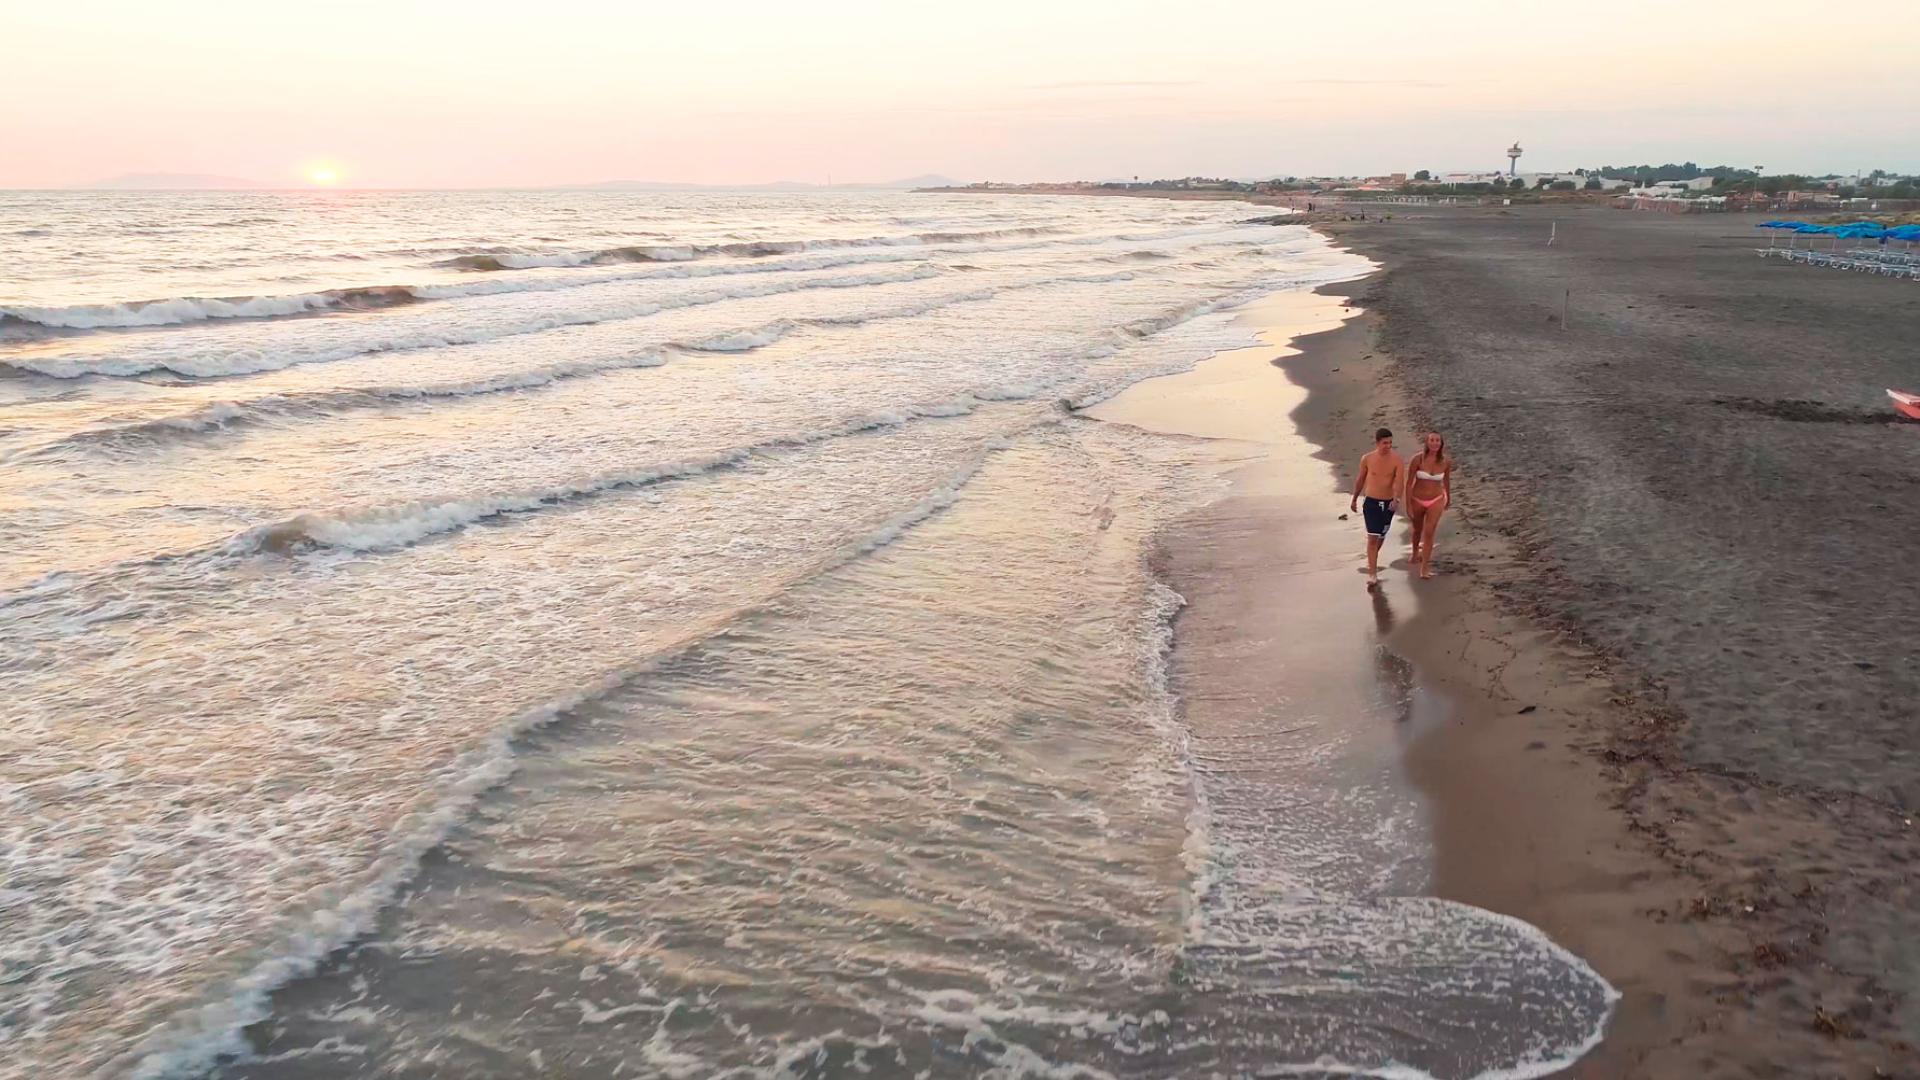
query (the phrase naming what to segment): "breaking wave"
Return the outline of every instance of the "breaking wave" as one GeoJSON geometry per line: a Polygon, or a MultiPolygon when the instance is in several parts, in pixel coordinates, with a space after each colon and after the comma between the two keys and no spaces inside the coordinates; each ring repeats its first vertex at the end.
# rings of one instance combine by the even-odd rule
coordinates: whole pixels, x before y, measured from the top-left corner
{"type": "MultiPolygon", "coordinates": [[[[631,354],[606,359],[569,361],[451,383],[350,388],[304,393],[263,395],[252,399],[214,402],[181,414],[77,431],[29,452],[31,456],[56,455],[67,447],[142,445],[260,423],[327,416],[400,403],[452,399],[541,388],[572,379],[664,365],[677,353],[744,353],[768,347],[808,328],[857,326],[882,321],[915,318],[946,307],[989,299],[1003,292],[1069,282],[1096,283],[1130,278],[1130,273],[1102,275],[1073,275],[1004,288],[975,290],[885,310],[851,315],[777,319],[764,325],[686,341],[665,342],[631,354]]],[[[1149,337],[1211,313],[1241,304],[1247,295],[1236,293],[1184,305],[1112,330],[1113,342],[1149,337]]],[[[1093,388],[1064,403],[1075,411],[1104,400],[1140,379],[1185,368],[1185,361],[1170,367],[1145,369],[1093,388]]],[[[971,402],[1031,397],[1037,390],[1027,383],[1016,386],[973,392],[971,402]]],[[[1112,351],[1109,345],[1095,347],[1096,355],[1112,351]]]]}
{"type": "Polygon", "coordinates": [[[676,262],[715,257],[758,258],[816,251],[872,247],[922,246],[1053,235],[1067,230],[1054,227],[1031,227],[963,232],[927,232],[895,236],[787,241],[767,240],[705,245],[626,245],[592,250],[557,252],[486,252],[459,255],[436,264],[445,267],[486,272],[644,262],[676,262]]]}
{"type": "Polygon", "coordinates": [[[196,435],[229,427],[275,420],[327,415],[400,402],[463,397],[537,388],[568,379],[626,369],[659,366],[667,362],[664,348],[611,360],[561,363],[469,381],[433,385],[372,387],[293,394],[272,394],[248,400],[217,402],[177,415],[76,432],[38,451],[42,454],[61,445],[144,443],[176,436],[196,435]]]}
{"type": "Polygon", "coordinates": [[[218,298],[181,297],[121,303],[42,307],[20,306],[0,307],[0,326],[10,321],[56,330],[120,329],[174,325],[214,319],[254,319],[312,313],[329,310],[369,310],[417,302],[425,297],[407,286],[365,286],[291,295],[218,298]]]}
{"type": "MultiPolygon", "coordinates": [[[[434,266],[475,270],[507,270],[641,264],[647,268],[626,275],[579,277],[529,276],[434,284],[354,286],[295,294],[223,297],[176,297],[112,303],[57,306],[0,305],[0,340],[26,340],[60,333],[151,329],[214,320],[247,320],[310,316],[329,312],[373,310],[419,302],[511,293],[556,291],[652,277],[700,277],[776,271],[812,271],[862,263],[911,261],[922,256],[911,248],[1004,239],[1032,239],[1059,235],[1071,230],[1037,227],[843,240],[750,242],[699,247],[664,245],[624,246],[585,252],[513,252],[495,248],[442,260],[434,266]],[[697,262],[712,255],[744,257],[811,256],[786,262],[716,262],[703,265],[671,265],[697,262]]],[[[1097,242],[1106,238],[1068,239],[1034,244],[1097,242]]],[[[1127,237],[1140,241],[1166,239],[1166,233],[1127,237]]],[[[972,264],[947,268],[962,271],[980,269],[972,264]]]]}
{"type": "MultiPolygon", "coordinates": [[[[303,393],[269,394],[249,399],[214,402],[179,414],[75,431],[28,453],[32,456],[53,455],[71,446],[141,445],[265,422],[326,416],[408,402],[458,398],[541,388],[572,379],[664,365],[677,353],[745,353],[773,345],[804,329],[853,327],[876,322],[916,318],[947,307],[987,300],[1007,292],[1066,283],[1100,283],[1133,278],[1133,274],[1072,275],[1015,285],[972,290],[888,309],[854,314],[778,319],[764,325],[686,341],[665,342],[628,355],[596,360],[569,361],[451,383],[350,388],[303,393]]],[[[980,400],[999,400],[979,392],[980,400]]]]}
{"type": "MultiPolygon", "coordinates": [[[[877,429],[901,426],[919,420],[965,416],[984,404],[1035,399],[1056,389],[1061,379],[1038,382],[1000,384],[975,389],[955,399],[862,415],[844,424],[698,458],[585,478],[575,483],[527,491],[308,513],[247,530],[224,545],[226,554],[291,553],[326,548],[356,551],[380,551],[406,547],[428,538],[497,517],[534,511],[605,493],[684,478],[739,465],[756,455],[801,447],[877,429]]],[[[1212,312],[1232,307],[1263,290],[1250,289],[1175,308],[1154,319],[1140,320],[1115,332],[1124,337],[1147,337],[1212,312]]],[[[1079,397],[1059,399],[1065,410],[1081,409],[1141,380],[1191,366],[1196,358],[1187,358],[1177,366],[1136,370],[1079,397]]],[[[1111,347],[1098,345],[1084,355],[1107,355],[1111,347]]]]}
{"type": "Polygon", "coordinates": [[[694,248],[683,246],[626,246],[590,252],[531,253],[518,252],[466,254],[447,259],[435,264],[444,267],[486,272],[510,270],[569,267],[639,262],[671,262],[688,261],[697,257],[694,248]]]}
{"type": "MultiPolygon", "coordinates": [[[[598,676],[572,692],[513,716],[453,762],[446,774],[452,778],[427,807],[399,822],[363,879],[330,906],[302,913],[276,947],[224,986],[225,993],[197,1007],[181,1011],[147,1033],[129,1056],[133,1080],[156,1080],[203,1073],[223,1058],[242,1058],[248,1049],[243,1030],[270,1017],[272,992],[319,969],[328,956],[370,932],[380,914],[418,873],[423,859],[469,817],[480,798],[509,779],[517,769],[520,741],[654,669],[658,664],[724,628],[732,619],[724,614],[706,625],[693,627],[679,643],[598,676]]],[[[890,517],[820,570],[889,545],[921,523],[950,507],[998,447],[988,447],[916,502],[890,517]]]]}
{"type": "Polygon", "coordinates": [[[655,277],[705,277],[764,271],[811,271],[875,261],[903,261],[908,257],[871,255],[813,259],[787,265],[768,264],[751,267],[674,267],[622,276],[581,279],[545,278],[420,285],[360,286],[298,294],[220,298],[183,297],[125,303],[56,307],[0,306],[0,333],[18,338],[58,332],[155,328],[219,319],[263,319],[393,307],[423,301],[515,293],[553,291],[655,277]]]}
{"type": "Polygon", "coordinates": [[[311,512],[247,530],[226,544],[225,553],[236,555],[290,553],[326,548],[366,552],[398,549],[493,518],[534,511],[608,493],[686,478],[737,466],[760,454],[789,450],[870,431],[903,426],[918,420],[966,416],[985,403],[1030,398],[1038,387],[998,385],[953,400],[866,414],[838,426],[709,455],[644,468],[591,476],[572,483],[533,490],[336,511],[311,512]]]}
{"type": "Polygon", "coordinates": [[[192,378],[219,378],[279,370],[298,365],[332,362],[370,354],[465,345],[548,331],[564,326],[588,325],[642,317],[666,310],[809,289],[858,287],[909,282],[938,276],[943,272],[935,267],[923,265],[911,268],[805,281],[779,281],[599,310],[568,319],[545,316],[510,325],[401,333],[314,352],[268,354],[258,350],[245,349],[218,356],[188,357],[45,357],[2,360],[0,365],[56,378],[76,378],[92,375],[131,377],[161,371],[192,378]]]}

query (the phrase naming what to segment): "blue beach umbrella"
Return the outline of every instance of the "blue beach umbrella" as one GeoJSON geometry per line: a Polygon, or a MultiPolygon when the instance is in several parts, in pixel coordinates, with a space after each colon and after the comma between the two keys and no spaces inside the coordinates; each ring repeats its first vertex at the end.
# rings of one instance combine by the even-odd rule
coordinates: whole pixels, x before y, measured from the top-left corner
{"type": "Polygon", "coordinates": [[[1911,245],[1916,242],[1920,242],[1920,225],[1901,225],[1887,231],[1887,237],[1901,240],[1908,245],[1908,250],[1911,251],[1911,245]]]}
{"type": "Polygon", "coordinates": [[[1791,249],[1795,244],[1797,236],[1802,234],[1813,236],[1823,234],[1827,231],[1826,227],[1804,222],[1791,222],[1789,226],[1790,233],[1789,240],[1791,249]]]}
{"type": "Polygon", "coordinates": [[[1869,235],[1866,231],[1855,225],[1832,226],[1828,231],[1833,238],[1830,244],[1829,251],[1837,250],[1839,239],[1856,239],[1869,235]]]}

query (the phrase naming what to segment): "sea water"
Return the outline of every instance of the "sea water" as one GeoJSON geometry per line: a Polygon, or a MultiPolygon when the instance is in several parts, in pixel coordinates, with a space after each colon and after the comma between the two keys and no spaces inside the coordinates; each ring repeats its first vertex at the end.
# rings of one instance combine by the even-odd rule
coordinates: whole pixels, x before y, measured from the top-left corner
{"type": "Polygon", "coordinates": [[[1235,815],[1237,777],[1192,757],[1164,671],[1177,597],[1149,572],[1157,532],[1222,491],[1204,444],[1085,419],[1080,408],[1246,340],[1230,313],[1249,298],[1354,277],[1369,265],[1240,204],[1001,196],[334,192],[329,193],[0,193],[0,977],[0,1077],[667,1076],[1537,1075],[1585,1047],[1606,1017],[1612,990],[1529,926],[1422,897],[1410,850],[1328,860],[1402,830],[1408,806],[1298,762],[1291,798],[1361,808],[1285,829],[1235,815]]]}

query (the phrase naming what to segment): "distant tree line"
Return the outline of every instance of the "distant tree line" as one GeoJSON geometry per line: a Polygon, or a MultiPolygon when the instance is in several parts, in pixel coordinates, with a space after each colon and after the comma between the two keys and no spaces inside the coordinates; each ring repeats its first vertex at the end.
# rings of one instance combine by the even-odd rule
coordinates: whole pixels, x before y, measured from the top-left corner
{"type": "Polygon", "coordinates": [[[1638,186],[1650,186],[1655,183],[1668,180],[1688,180],[1703,176],[1711,176],[1718,180],[1752,179],[1756,174],[1755,170],[1728,166],[1703,167],[1693,162],[1656,165],[1602,166],[1597,169],[1581,170],[1609,179],[1634,181],[1638,186]]]}
{"type": "MultiPolygon", "coordinates": [[[[1770,196],[1792,191],[1827,190],[1837,177],[1831,175],[1818,177],[1802,174],[1763,174],[1753,169],[1725,165],[1704,167],[1691,162],[1656,165],[1603,166],[1592,170],[1580,170],[1590,175],[1633,181],[1643,187],[1665,180],[1686,180],[1708,175],[1715,180],[1713,191],[1719,194],[1754,191],[1757,185],[1759,191],[1770,196]]],[[[1840,198],[1867,197],[1895,199],[1920,198],[1920,181],[1908,179],[1895,184],[1867,186],[1837,185],[1832,192],[1840,198]]],[[[1875,169],[1867,178],[1876,180],[1890,176],[1885,170],[1875,169]]]]}
{"type": "MultiPolygon", "coordinates": [[[[1666,180],[1690,180],[1702,176],[1714,177],[1713,194],[1750,193],[1756,189],[1770,196],[1790,191],[1829,190],[1841,198],[1920,199],[1920,179],[1906,178],[1895,184],[1864,186],[1838,185],[1829,187],[1837,177],[1815,177],[1797,174],[1761,174],[1750,168],[1724,166],[1703,167],[1691,162],[1656,165],[1605,166],[1573,170],[1584,181],[1537,178],[1534,191],[1603,191],[1602,179],[1625,180],[1644,187],[1666,180]]],[[[1276,178],[1256,184],[1209,177],[1194,176],[1175,179],[1111,181],[1097,185],[1106,189],[1205,190],[1237,192],[1318,190],[1326,184],[1292,176],[1276,178]]],[[[1527,181],[1517,177],[1508,179],[1496,178],[1486,182],[1449,184],[1450,193],[1467,195],[1510,194],[1527,190],[1527,181]]],[[[1422,169],[1415,172],[1400,191],[1415,192],[1414,185],[1434,183],[1432,170],[1422,169]]],[[[1891,174],[1877,169],[1865,179],[1880,180],[1891,174]]]]}

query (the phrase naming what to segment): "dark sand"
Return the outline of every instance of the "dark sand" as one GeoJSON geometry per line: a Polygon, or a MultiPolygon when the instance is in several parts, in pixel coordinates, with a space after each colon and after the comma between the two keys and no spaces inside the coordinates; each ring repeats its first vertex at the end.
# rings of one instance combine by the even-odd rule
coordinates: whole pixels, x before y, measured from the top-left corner
{"type": "Polygon", "coordinates": [[[1920,584],[1909,558],[1920,551],[1920,425],[1897,420],[1883,390],[1920,385],[1920,285],[1756,259],[1751,220],[1594,210],[1558,214],[1558,244],[1546,247],[1550,212],[1457,212],[1353,228],[1352,239],[1394,265],[1377,303],[1406,388],[1469,454],[1476,480],[1508,485],[1514,500],[1491,524],[1514,526],[1524,540],[1546,545],[1560,575],[1536,591],[1656,680],[1689,721],[1681,739],[1690,763],[1812,790],[1853,792],[1908,809],[1920,808],[1920,584]]]}
{"type": "Polygon", "coordinates": [[[1585,1076],[1918,1076],[1920,1059],[1920,831],[1911,823],[1920,794],[1920,584],[1905,574],[1920,546],[1920,424],[1894,423],[1881,388],[1920,385],[1920,285],[1758,260],[1750,219],[1543,208],[1395,211],[1393,221],[1328,227],[1387,271],[1345,289],[1372,311],[1366,320],[1317,339],[1286,370],[1312,392],[1294,419],[1339,462],[1359,456],[1377,419],[1404,431],[1437,424],[1461,458],[1458,493],[1439,548],[1442,579],[1419,588],[1420,612],[1389,643],[1455,702],[1455,715],[1411,750],[1408,767],[1435,800],[1436,892],[1529,919],[1590,960],[1626,994],[1606,1043],[1573,1072],[1585,1076]]]}

